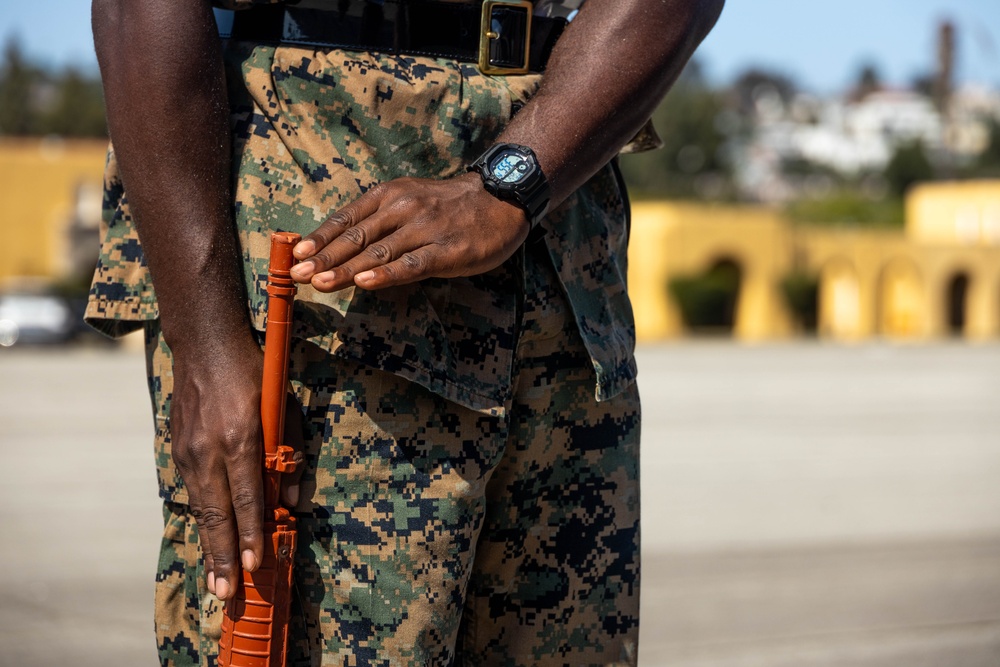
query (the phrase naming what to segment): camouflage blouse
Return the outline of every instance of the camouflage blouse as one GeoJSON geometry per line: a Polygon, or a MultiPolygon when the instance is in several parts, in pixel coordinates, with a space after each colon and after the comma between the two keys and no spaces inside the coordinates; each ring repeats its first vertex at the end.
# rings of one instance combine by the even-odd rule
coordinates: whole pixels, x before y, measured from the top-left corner
{"type": "MultiPolygon", "coordinates": [[[[380,182],[402,177],[446,178],[460,173],[495,140],[517,104],[525,102],[537,87],[540,76],[491,77],[480,74],[475,65],[438,59],[231,42],[225,49],[233,138],[234,218],[243,253],[248,305],[255,326],[262,330],[265,320],[268,237],[275,230],[309,233],[329,215],[380,182]]],[[[458,403],[489,414],[502,414],[511,390],[511,371],[516,338],[519,284],[516,258],[488,274],[467,278],[426,280],[414,285],[373,292],[352,287],[329,295],[302,286],[297,297],[295,334],[340,355],[412,380],[458,403]]],[[[596,397],[606,400],[634,381],[634,324],[626,292],[627,202],[617,171],[609,164],[541,222],[545,243],[570,302],[597,375],[596,397]]],[[[106,167],[100,258],[92,284],[87,320],[112,336],[129,332],[158,317],[157,304],[112,148],[106,167]]],[[[250,5],[256,0],[230,0],[230,6],[250,5]]]]}

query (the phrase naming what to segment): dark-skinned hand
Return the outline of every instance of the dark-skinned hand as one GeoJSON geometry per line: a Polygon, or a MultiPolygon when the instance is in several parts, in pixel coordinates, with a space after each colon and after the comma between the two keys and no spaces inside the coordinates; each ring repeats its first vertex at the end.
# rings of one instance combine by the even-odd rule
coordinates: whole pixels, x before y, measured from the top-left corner
{"type": "Polygon", "coordinates": [[[294,248],[294,255],[301,261],[292,268],[292,278],[301,283],[310,283],[319,291],[330,292],[354,285],[367,289],[377,289],[414,282],[431,277],[447,278],[480,274],[497,267],[512,255],[529,234],[527,215],[517,205],[499,200],[485,191],[479,174],[469,173],[446,180],[403,178],[378,185],[335,213],[294,248]]]}
{"type": "MultiPolygon", "coordinates": [[[[234,358],[206,364],[202,358],[186,364],[187,355],[180,351],[174,357],[174,398],[171,409],[172,456],[188,491],[191,512],[198,522],[209,591],[224,600],[231,596],[238,586],[241,566],[253,572],[263,560],[262,439],[260,417],[261,384],[263,356],[259,347],[252,342],[247,348],[229,350],[234,358]]],[[[291,507],[298,502],[298,483],[302,468],[302,423],[298,405],[289,400],[286,410],[285,444],[295,450],[294,459],[300,463],[295,473],[282,476],[282,500],[291,507]]]]}

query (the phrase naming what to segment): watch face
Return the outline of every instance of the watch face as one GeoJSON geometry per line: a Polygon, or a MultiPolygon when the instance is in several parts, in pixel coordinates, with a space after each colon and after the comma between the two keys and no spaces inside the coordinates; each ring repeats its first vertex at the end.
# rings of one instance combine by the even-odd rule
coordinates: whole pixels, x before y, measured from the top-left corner
{"type": "Polygon", "coordinates": [[[490,166],[490,173],[497,182],[508,184],[517,184],[531,174],[532,166],[531,158],[515,151],[510,150],[504,152],[497,156],[490,166]]]}
{"type": "Polygon", "coordinates": [[[468,167],[468,171],[477,171],[481,176],[484,188],[492,195],[502,200],[513,201],[524,209],[533,226],[547,213],[551,191],[537,158],[531,148],[515,144],[498,144],[491,148],[477,160],[468,167]]]}

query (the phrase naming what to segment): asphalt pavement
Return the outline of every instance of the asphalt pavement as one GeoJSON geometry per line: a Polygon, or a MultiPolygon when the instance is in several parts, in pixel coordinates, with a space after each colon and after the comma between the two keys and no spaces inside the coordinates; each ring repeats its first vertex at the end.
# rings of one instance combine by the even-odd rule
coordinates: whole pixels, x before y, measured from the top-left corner
{"type": "MultiPolygon", "coordinates": [[[[643,447],[644,557],[640,664],[688,667],[1000,667],[1000,345],[835,346],[809,342],[759,347],[711,341],[640,348],[640,386],[644,403],[643,447]]],[[[0,348],[0,572],[0,664],[26,667],[156,665],[152,639],[152,578],[158,545],[160,516],[150,446],[152,427],[141,354],[130,350],[0,348]]]]}

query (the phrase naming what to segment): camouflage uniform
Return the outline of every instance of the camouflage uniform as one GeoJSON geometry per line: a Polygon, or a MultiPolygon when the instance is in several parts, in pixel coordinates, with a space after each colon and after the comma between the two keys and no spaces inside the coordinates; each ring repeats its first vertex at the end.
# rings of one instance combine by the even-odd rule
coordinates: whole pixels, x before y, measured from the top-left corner
{"type": "MultiPolygon", "coordinates": [[[[618,173],[609,164],[541,223],[546,233],[489,274],[370,292],[352,288],[328,295],[301,287],[296,305],[291,379],[305,411],[307,466],[297,513],[300,528],[292,664],[424,665],[463,664],[633,664],[638,630],[638,397],[635,390],[634,331],[625,285],[627,206],[618,173]]],[[[444,178],[458,174],[493,142],[516,106],[531,97],[539,76],[486,77],[470,64],[431,58],[230,43],[225,51],[232,111],[235,219],[243,251],[248,304],[256,328],[263,329],[268,235],[280,229],[307,234],[334,211],[378,183],[404,176],[444,178]]],[[[157,585],[157,633],[163,665],[213,664],[222,606],[204,590],[195,524],[187,512],[187,493],[170,457],[171,361],[158,327],[156,301],[112,151],[106,172],[102,252],[92,288],[87,320],[113,335],[144,326],[156,423],[156,459],[166,524],[157,585]]]]}

